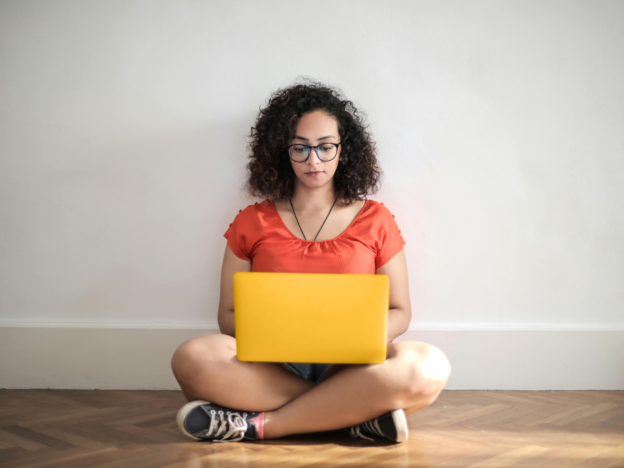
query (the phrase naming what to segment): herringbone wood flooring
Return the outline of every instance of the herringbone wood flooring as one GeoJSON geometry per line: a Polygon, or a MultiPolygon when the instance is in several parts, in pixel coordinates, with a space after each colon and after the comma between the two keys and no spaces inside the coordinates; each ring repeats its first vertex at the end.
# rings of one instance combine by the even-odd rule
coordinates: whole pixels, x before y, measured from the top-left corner
{"type": "Polygon", "coordinates": [[[513,467],[624,467],[624,391],[444,391],[431,406],[408,417],[410,427],[409,440],[401,444],[353,439],[339,431],[301,435],[249,443],[224,443],[192,442],[179,432],[175,423],[176,411],[186,402],[179,391],[96,391],[0,390],[0,467],[108,467],[282,467],[350,467],[354,466],[478,468],[513,467]]]}

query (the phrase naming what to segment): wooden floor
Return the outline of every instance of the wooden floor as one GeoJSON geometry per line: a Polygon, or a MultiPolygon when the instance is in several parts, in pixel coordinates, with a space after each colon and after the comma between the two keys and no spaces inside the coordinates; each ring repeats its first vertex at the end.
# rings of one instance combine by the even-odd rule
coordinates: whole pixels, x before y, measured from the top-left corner
{"type": "Polygon", "coordinates": [[[294,436],[257,442],[231,443],[194,442],[182,436],[175,423],[176,411],[186,402],[179,391],[94,391],[0,390],[0,467],[151,467],[291,467],[308,466],[323,467],[352,466],[480,468],[492,467],[624,467],[624,391],[444,391],[433,405],[408,417],[410,429],[409,440],[400,444],[351,438],[339,431],[294,436]]]}

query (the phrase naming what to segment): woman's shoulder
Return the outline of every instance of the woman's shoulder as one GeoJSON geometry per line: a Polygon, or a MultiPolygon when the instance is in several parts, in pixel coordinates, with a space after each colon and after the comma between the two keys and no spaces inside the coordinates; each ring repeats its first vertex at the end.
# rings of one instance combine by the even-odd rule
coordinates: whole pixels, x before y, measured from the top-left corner
{"type": "Polygon", "coordinates": [[[261,219],[268,214],[270,214],[270,210],[273,209],[271,200],[264,200],[262,201],[249,204],[245,207],[238,210],[238,214],[236,215],[235,220],[237,223],[252,224],[258,220],[261,219]]]}
{"type": "Polygon", "coordinates": [[[365,208],[367,217],[370,220],[385,220],[388,218],[394,218],[394,216],[387,207],[383,203],[376,200],[367,199],[365,208]]]}
{"type": "Polygon", "coordinates": [[[400,235],[400,232],[397,221],[394,214],[381,202],[374,200],[368,200],[365,209],[366,211],[362,213],[360,222],[365,225],[369,232],[378,237],[387,235],[385,233],[397,231],[400,235]]]}

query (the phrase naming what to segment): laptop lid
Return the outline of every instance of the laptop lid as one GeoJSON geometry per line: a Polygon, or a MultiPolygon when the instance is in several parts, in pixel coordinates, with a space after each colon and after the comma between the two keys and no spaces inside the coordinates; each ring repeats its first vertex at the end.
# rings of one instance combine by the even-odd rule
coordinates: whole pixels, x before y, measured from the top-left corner
{"type": "Polygon", "coordinates": [[[238,359],[242,361],[362,364],[376,364],[386,361],[387,345],[387,325],[389,305],[389,279],[388,275],[261,272],[236,272],[233,276],[236,345],[238,359]]]}

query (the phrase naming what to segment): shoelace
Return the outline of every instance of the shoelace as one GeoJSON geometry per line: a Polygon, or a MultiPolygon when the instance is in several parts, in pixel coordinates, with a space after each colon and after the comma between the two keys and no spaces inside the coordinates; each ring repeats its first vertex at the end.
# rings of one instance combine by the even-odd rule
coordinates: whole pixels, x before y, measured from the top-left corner
{"type": "Polygon", "coordinates": [[[378,418],[376,418],[354,426],[349,428],[349,432],[352,436],[361,438],[373,441],[374,439],[367,437],[360,431],[364,430],[382,437],[385,437],[384,433],[381,430],[378,423],[378,418]]]}
{"type": "Polygon", "coordinates": [[[201,405],[202,410],[211,418],[211,421],[208,429],[201,434],[201,437],[214,437],[213,442],[233,442],[242,440],[248,427],[247,421],[244,418],[248,413],[243,413],[243,417],[238,413],[227,411],[227,420],[223,417],[224,412],[221,410],[217,412],[213,408],[209,411],[201,405]],[[226,432],[220,439],[216,439],[222,432],[226,432]],[[238,433],[238,438],[233,438],[236,433],[238,433]],[[218,430],[213,434],[214,429],[218,430]],[[229,423],[229,431],[227,431],[228,427],[229,423]]]}

